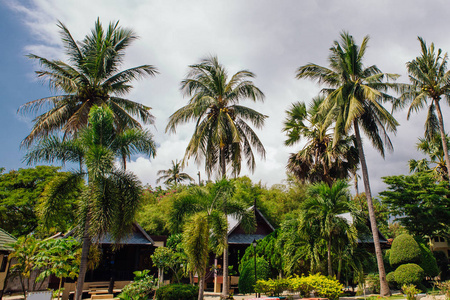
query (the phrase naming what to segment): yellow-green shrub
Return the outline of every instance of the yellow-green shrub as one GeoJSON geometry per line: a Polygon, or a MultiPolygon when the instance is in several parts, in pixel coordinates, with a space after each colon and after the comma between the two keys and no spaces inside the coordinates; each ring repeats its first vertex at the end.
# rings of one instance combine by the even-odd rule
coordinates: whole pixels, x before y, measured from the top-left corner
{"type": "Polygon", "coordinates": [[[276,294],[280,294],[283,290],[289,290],[294,292],[298,292],[303,296],[308,297],[312,291],[317,297],[329,298],[327,299],[333,300],[338,299],[344,286],[338,282],[338,281],[319,274],[311,275],[305,277],[300,277],[298,276],[284,279],[268,280],[258,280],[256,287],[258,292],[272,296],[276,294]]]}

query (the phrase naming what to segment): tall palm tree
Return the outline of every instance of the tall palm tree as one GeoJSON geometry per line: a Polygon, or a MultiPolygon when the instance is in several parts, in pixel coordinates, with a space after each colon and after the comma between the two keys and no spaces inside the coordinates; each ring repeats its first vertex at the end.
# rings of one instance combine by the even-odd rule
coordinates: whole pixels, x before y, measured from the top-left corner
{"type": "Polygon", "coordinates": [[[320,107],[325,98],[319,96],[313,99],[312,103],[307,109],[305,103],[299,102],[293,103],[290,109],[286,111],[287,116],[285,120],[283,130],[288,137],[285,141],[285,145],[290,146],[304,139],[308,140],[306,144],[298,153],[291,154],[288,161],[287,169],[295,175],[300,181],[320,182],[324,180],[330,187],[334,180],[347,178],[359,163],[357,148],[354,146],[356,142],[353,136],[342,136],[337,143],[333,143],[332,129],[329,123],[324,123],[326,114],[320,111],[320,107]]]}
{"type": "Polygon", "coordinates": [[[318,183],[311,186],[308,191],[309,197],[304,203],[302,207],[304,214],[302,220],[301,230],[308,229],[316,225],[320,230],[320,235],[326,243],[327,247],[327,255],[328,275],[333,277],[332,266],[331,251],[334,237],[344,234],[350,243],[355,245],[357,238],[356,232],[344,217],[338,215],[352,211],[350,197],[348,190],[348,184],[342,180],[337,180],[331,187],[324,183],[318,183]]]}
{"type": "MultiPolygon", "coordinates": [[[[243,201],[233,198],[235,187],[233,182],[229,180],[223,179],[203,187],[198,186],[194,186],[178,194],[172,205],[169,215],[169,220],[173,232],[178,232],[183,229],[184,243],[191,246],[185,246],[195,249],[196,255],[202,255],[210,249],[218,255],[225,252],[227,248],[228,225],[227,218],[222,211],[226,211],[231,215],[241,220],[241,224],[248,230],[254,229],[255,223],[253,211],[249,209],[243,201]],[[203,226],[208,226],[208,237],[201,237],[199,236],[203,226]],[[194,239],[203,239],[203,242],[196,245],[194,239]],[[207,246],[207,250],[201,249],[207,246]],[[207,222],[202,226],[202,222],[207,222]],[[195,222],[200,224],[194,225],[195,222]]],[[[201,294],[204,282],[201,284],[202,277],[205,273],[204,270],[198,270],[196,266],[200,266],[205,270],[206,266],[202,260],[208,260],[208,254],[206,257],[195,257],[195,255],[187,253],[189,258],[199,275],[200,290],[201,294]],[[198,261],[202,262],[200,265],[198,261]]],[[[223,264],[224,278],[225,281],[225,267],[223,264]]],[[[199,294],[199,300],[204,296],[199,294]]]]}
{"type": "Polygon", "coordinates": [[[388,89],[398,87],[393,83],[384,82],[384,78],[391,81],[399,77],[395,74],[383,73],[374,65],[367,67],[363,66],[363,58],[366,51],[369,36],[364,37],[361,46],[356,45],[352,36],[346,32],[342,32],[340,41],[335,41],[329,56],[330,67],[326,68],[315,64],[308,64],[299,68],[297,72],[297,79],[310,78],[328,86],[322,90],[326,96],[321,108],[328,112],[325,123],[335,122],[334,143],[338,141],[340,136],[353,130],[356,139],[369,213],[380,279],[381,295],[389,295],[390,293],[386,278],[375,215],[373,207],[368,174],[361,138],[360,127],[364,130],[366,135],[383,157],[385,147],[392,150],[392,145],[386,131],[395,132],[398,123],[392,115],[383,107],[383,103],[390,101],[394,102],[396,99],[387,93],[388,89]]]}
{"type": "Polygon", "coordinates": [[[76,42],[67,28],[59,21],[58,26],[61,30],[61,38],[69,58],[69,63],[58,60],[51,60],[32,54],[27,57],[38,61],[43,69],[36,72],[38,77],[48,81],[51,89],[62,94],[31,101],[23,105],[18,109],[18,113],[38,113],[45,109],[47,110],[36,117],[30,134],[23,140],[22,144],[29,147],[33,141],[47,136],[58,130],[62,130],[64,136],[73,136],[82,128],[86,126],[90,109],[95,105],[100,106],[106,103],[114,114],[115,129],[120,131],[126,128],[141,128],[140,123],[132,116],[137,116],[144,124],[152,124],[154,118],[149,111],[150,107],[123,98],[132,88],[130,81],[149,75],[153,77],[157,72],[156,68],[150,65],[143,65],[120,71],[119,67],[123,61],[126,49],[137,37],[132,30],[120,27],[117,22],[111,23],[105,30],[98,18],[93,29],[81,42],[76,42]]]}
{"type": "Polygon", "coordinates": [[[164,180],[164,184],[168,185],[173,184],[176,186],[183,181],[188,180],[191,182],[195,180],[194,179],[186,173],[180,171],[183,169],[181,164],[182,163],[177,160],[174,162],[172,159],[172,168],[165,170],[160,170],[156,173],[159,177],[156,182],[157,183],[158,183],[162,180],[164,180]]]}
{"type": "Polygon", "coordinates": [[[418,37],[421,47],[421,55],[406,64],[411,84],[403,86],[401,99],[405,101],[398,102],[396,107],[402,107],[410,102],[407,118],[409,119],[411,112],[416,112],[428,105],[428,112],[425,124],[425,136],[427,140],[432,141],[435,132],[440,131],[441,143],[443,148],[448,177],[450,178],[450,161],[443,118],[440,105],[440,99],[444,96],[448,104],[450,101],[450,71],[447,71],[447,66],[448,58],[447,53],[443,54],[441,48],[436,51],[433,43],[428,47],[422,38],[418,37]],[[430,103],[427,102],[431,99],[430,103]]]}
{"type": "Polygon", "coordinates": [[[81,156],[87,171],[73,172],[70,176],[60,177],[56,180],[46,189],[44,202],[57,206],[59,199],[68,193],[74,193],[74,189],[80,192],[78,228],[82,237],[82,250],[79,276],[77,281],[76,300],[80,300],[87,266],[87,261],[90,245],[108,232],[114,240],[118,241],[126,235],[130,230],[140,202],[141,184],[134,174],[118,169],[114,165],[114,161],[117,154],[117,146],[114,142],[118,133],[114,127],[114,115],[110,108],[94,106],[89,114],[89,125],[78,134],[76,139],[63,141],[60,150],[39,148],[45,144],[45,139],[31,150],[26,159],[29,163],[37,160],[50,161],[72,158],[77,159],[81,156]],[[83,188],[83,180],[87,177],[87,185],[83,188]],[[75,149],[72,154],[70,149],[75,149]]]}
{"type": "Polygon", "coordinates": [[[190,66],[190,71],[186,79],[181,82],[181,89],[185,95],[191,97],[187,105],[178,110],[170,116],[166,131],[176,133],[176,126],[192,121],[196,122],[195,130],[186,150],[185,159],[193,157],[198,164],[205,157],[205,169],[209,175],[218,167],[218,172],[222,177],[226,177],[227,165],[231,165],[234,174],[239,175],[243,155],[251,172],[255,167],[255,161],[252,146],[262,157],[266,156],[264,147],[254,131],[246,122],[250,122],[257,128],[262,128],[266,116],[254,110],[238,104],[243,99],[248,99],[254,101],[260,101],[264,100],[264,95],[253,83],[250,79],[256,77],[251,71],[243,70],[238,72],[228,79],[228,74],[224,66],[220,64],[217,57],[204,58],[200,64],[190,66]]]}
{"type": "MultiPolygon", "coordinates": [[[[204,158],[205,160],[205,169],[209,177],[216,168],[222,178],[226,178],[227,166],[231,166],[232,173],[236,176],[241,172],[241,160],[245,159],[250,170],[254,172],[255,160],[252,147],[263,157],[265,157],[265,149],[255,132],[246,122],[251,122],[257,129],[262,127],[267,116],[247,107],[238,104],[243,99],[249,99],[253,101],[263,101],[264,95],[253,83],[250,79],[256,77],[252,72],[245,70],[240,71],[229,78],[226,69],[219,63],[218,58],[214,56],[202,60],[200,64],[192,65],[186,79],[181,82],[181,89],[185,95],[191,97],[187,105],[178,110],[170,116],[166,131],[175,132],[178,125],[192,121],[196,122],[195,130],[185,152],[185,160],[193,157],[198,164],[204,158]]],[[[228,296],[228,250],[225,246],[223,264],[224,270],[223,295],[228,296]]]]}

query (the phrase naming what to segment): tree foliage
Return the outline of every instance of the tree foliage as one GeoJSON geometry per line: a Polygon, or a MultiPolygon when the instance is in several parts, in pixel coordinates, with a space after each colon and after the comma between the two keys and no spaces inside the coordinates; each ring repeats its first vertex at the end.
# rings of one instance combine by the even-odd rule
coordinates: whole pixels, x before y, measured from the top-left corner
{"type": "Polygon", "coordinates": [[[51,60],[32,54],[28,57],[38,62],[43,69],[36,72],[38,77],[48,81],[50,88],[63,94],[31,101],[21,106],[18,111],[22,113],[38,113],[45,109],[48,109],[35,118],[31,133],[22,142],[29,147],[34,140],[44,138],[56,131],[61,130],[65,136],[73,136],[87,125],[90,111],[93,106],[107,105],[111,110],[114,116],[114,128],[119,132],[125,129],[136,128],[141,128],[140,123],[132,117],[137,116],[141,121],[147,124],[153,123],[153,116],[149,113],[150,107],[122,98],[132,90],[130,82],[149,75],[153,77],[157,72],[156,68],[150,65],[143,65],[124,70],[120,70],[127,47],[138,37],[131,29],[121,27],[118,22],[112,22],[104,29],[99,19],[96,20],[93,31],[78,43],[65,25],[59,22],[61,36],[70,64],[59,60],[51,60]]]}
{"type": "Polygon", "coordinates": [[[418,243],[414,239],[411,235],[406,234],[402,234],[394,239],[391,249],[389,253],[389,261],[392,266],[398,266],[402,264],[409,263],[419,263],[421,256],[421,251],[418,243]]]}
{"type": "Polygon", "coordinates": [[[0,174],[0,227],[13,235],[17,237],[33,233],[44,236],[54,232],[65,231],[72,227],[75,221],[76,194],[70,195],[66,195],[59,203],[56,215],[46,224],[41,216],[46,210],[45,203],[42,198],[47,185],[54,180],[64,178],[69,173],[59,172],[59,167],[45,166],[37,166],[34,168],[29,168],[16,170],[12,170],[7,173],[0,174]]]}
{"type": "Polygon", "coordinates": [[[388,185],[388,189],[380,193],[383,202],[387,204],[393,216],[398,216],[396,220],[405,227],[412,234],[420,236],[433,236],[439,234],[449,234],[450,230],[448,221],[450,218],[450,191],[447,182],[437,182],[432,174],[420,172],[410,175],[403,175],[383,177],[383,181],[388,185]]]}
{"type": "MultiPolygon", "coordinates": [[[[246,294],[254,292],[255,282],[255,269],[254,260],[249,260],[245,262],[240,273],[238,286],[240,293],[246,294]]],[[[257,280],[268,280],[270,272],[269,267],[269,263],[262,257],[256,257],[256,270],[257,280]]]]}

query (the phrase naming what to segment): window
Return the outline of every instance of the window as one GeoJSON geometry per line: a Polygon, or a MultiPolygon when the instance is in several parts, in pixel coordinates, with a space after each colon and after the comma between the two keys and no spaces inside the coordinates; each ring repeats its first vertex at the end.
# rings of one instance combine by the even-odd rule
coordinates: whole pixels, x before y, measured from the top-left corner
{"type": "Polygon", "coordinates": [[[7,255],[2,255],[0,258],[0,272],[5,272],[8,258],[7,259],[7,255]]]}
{"type": "Polygon", "coordinates": [[[445,241],[446,240],[442,237],[439,238],[440,242],[444,243],[445,241]]]}
{"type": "Polygon", "coordinates": [[[434,240],[435,242],[439,242],[439,237],[435,237],[434,240]]]}

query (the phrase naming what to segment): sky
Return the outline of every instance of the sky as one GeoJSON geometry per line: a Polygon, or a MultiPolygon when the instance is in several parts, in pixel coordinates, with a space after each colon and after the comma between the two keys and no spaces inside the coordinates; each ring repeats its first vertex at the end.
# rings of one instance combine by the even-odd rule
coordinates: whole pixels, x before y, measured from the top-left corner
{"type": "MultiPolygon", "coordinates": [[[[284,182],[286,175],[285,167],[289,154],[301,149],[305,142],[289,147],[284,146],[285,135],[281,132],[286,111],[293,102],[302,101],[307,103],[320,92],[321,87],[312,81],[294,79],[297,68],[310,62],[326,66],[330,47],[342,31],[349,31],[359,45],[365,35],[369,35],[370,39],[364,62],[366,66],[376,64],[383,72],[400,74],[399,82],[408,82],[405,64],[420,54],[418,35],[447,52],[450,48],[450,5],[447,1],[399,0],[340,0],[290,0],[232,0],[222,1],[200,0],[181,1],[169,0],[152,1],[78,0],[0,0],[0,165],[8,170],[28,167],[21,161],[27,150],[20,147],[20,142],[31,130],[33,115],[17,115],[17,108],[26,102],[56,94],[48,89],[48,84],[37,79],[35,73],[40,67],[25,56],[31,53],[51,59],[66,59],[56,23],[60,20],[69,29],[75,40],[82,40],[89,32],[97,18],[105,25],[112,21],[120,21],[120,26],[132,28],[140,38],[128,47],[123,69],[145,64],[152,64],[161,72],[157,76],[133,82],[134,89],[125,98],[150,106],[156,119],[155,125],[149,127],[157,144],[157,156],[153,160],[142,156],[133,156],[126,167],[137,175],[144,184],[155,185],[157,171],[170,168],[172,160],[183,158],[185,150],[194,128],[193,124],[179,126],[176,134],[166,134],[165,129],[169,116],[187,103],[188,99],[181,94],[179,88],[188,71],[188,66],[198,62],[209,55],[216,55],[231,74],[246,68],[257,75],[253,83],[265,93],[265,103],[254,103],[247,100],[240,103],[269,116],[263,129],[256,131],[267,151],[265,160],[257,159],[256,171],[252,175],[244,165],[240,175],[248,175],[255,181],[269,186],[284,182]]],[[[408,174],[408,159],[424,157],[415,148],[418,138],[423,136],[425,113],[413,114],[408,122],[405,110],[393,113],[400,124],[396,134],[390,134],[395,150],[383,159],[365,139],[364,144],[372,190],[375,195],[386,188],[381,178],[385,176],[408,174]]],[[[199,166],[190,160],[184,171],[196,178],[198,171],[205,180],[204,164],[199,166]]],[[[450,111],[447,104],[442,104],[445,119],[450,111]]]]}

